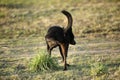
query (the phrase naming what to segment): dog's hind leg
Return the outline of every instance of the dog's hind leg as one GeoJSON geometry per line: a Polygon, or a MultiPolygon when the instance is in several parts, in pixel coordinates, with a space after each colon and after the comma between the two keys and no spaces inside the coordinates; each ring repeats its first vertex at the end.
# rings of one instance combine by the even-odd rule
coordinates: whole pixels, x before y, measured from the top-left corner
{"type": "Polygon", "coordinates": [[[50,47],[47,42],[47,51],[51,57],[51,52],[50,47]]]}
{"type": "Polygon", "coordinates": [[[64,70],[67,70],[67,66],[66,55],[66,51],[65,44],[62,43],[60,46],[62,51],[62,53],[64,60],[64,70]]]}
{"type": "Polygon", "coordinates": [[[61,47],[59,46],[60,53],[62,58],[62,61],[64,61],[64,56],[63,56],[61,47]]]}

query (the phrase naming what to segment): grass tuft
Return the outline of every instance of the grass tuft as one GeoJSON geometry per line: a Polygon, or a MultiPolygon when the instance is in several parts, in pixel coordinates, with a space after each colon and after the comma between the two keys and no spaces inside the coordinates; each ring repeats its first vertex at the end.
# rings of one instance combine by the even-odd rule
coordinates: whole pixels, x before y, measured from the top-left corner
{"type": "Polygon", "coordinates": [[[46,51],[39,51],[38,55],[37,55],[31,59],[29,66],[31,71],[36,72],[42,72],[46,71],[55,70],[58,68],[58,64],[56,60],[48,55],[46,51]]]}
{"type": "Polygon", "coordinates": [[[96,62],[91,64],[91,68],[90,72],[92,76],[96,76],[101,75],[105,73],[107,73],[107,66],[106,66],[103,64],[99,62],[96,62]]]}

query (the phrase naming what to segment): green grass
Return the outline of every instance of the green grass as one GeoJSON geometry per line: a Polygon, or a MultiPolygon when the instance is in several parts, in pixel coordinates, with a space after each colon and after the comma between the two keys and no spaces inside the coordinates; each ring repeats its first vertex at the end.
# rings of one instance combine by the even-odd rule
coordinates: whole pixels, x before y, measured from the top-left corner
{"type": "MultiPolygon", "coordinates": [[[[120,27],[119,29],[120,23],[120,1],[118,0],[68,0],[70,1],[62,0],[49,0],[51,1],[43,0],[1,0],[0,3],[0,80],[119,80],[120,78],[120,41],[120,27]],[[44,60],[38,55],[45,52],[39,52],[41,49],[46,50],[46,45],[44,39],[46,33],[49,26],[55,25],[66,26],[67,21],[64,15],[60,11],[64,9],[67,10],[72,14],[73,18],[73,31],[75,35],[75,39],[77,43],[75,46],[70,46],[67,61],[70,65],[67,71],[63,71],[63,63],[59,62],[62,60],[58,50],[56,49],[52,51],[52,58],[56,60],[59,64],[57,69],[48,71],[47,70],[38,72],[31,71],[29,66],[30,62],[32,67],[35,70],[39,69],[34,66],[38,61],[39,64],[40,59],[44,60]]],[[[42,68],[46,69],[45,67],[42,68]]]]}

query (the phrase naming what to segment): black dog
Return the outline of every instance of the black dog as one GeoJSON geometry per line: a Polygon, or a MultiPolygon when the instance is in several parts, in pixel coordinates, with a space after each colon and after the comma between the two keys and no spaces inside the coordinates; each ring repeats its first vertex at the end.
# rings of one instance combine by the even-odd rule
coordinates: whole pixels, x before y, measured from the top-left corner
{"type": "Polygon", "coordinates": [[[56,47],[59,46],[60,53],[64,62],[64,70],[67,70],[67,65],[68,65],[66,61],[66,59],[68,51],[69,44],[75,45],[76,43],[74,39],[74,36],[72,32],[72,25],[73,21],[72,17],[70,13],[64,10],[62,11],[61,11],[65,16],[66,14],[67,20],[68,18],[68,23],[67,28],[64,28],[66,29],[59,27],[61,26],[54,26],[50,27],[45,37],[46,42],[47,46],[48,53],[51,55],[51,50],[56,47]]]}

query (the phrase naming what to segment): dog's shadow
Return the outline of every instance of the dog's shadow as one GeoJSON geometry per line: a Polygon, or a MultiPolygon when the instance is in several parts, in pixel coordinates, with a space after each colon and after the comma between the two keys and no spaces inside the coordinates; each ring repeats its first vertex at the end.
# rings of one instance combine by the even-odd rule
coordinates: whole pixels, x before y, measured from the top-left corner
{"type": "MultiPolygon", "coordinates": [[[[83,69],[90,69],[90,66],[88,65],[77,64],[73,64],[73,63],[66,66],[68,66],[68,70],[67,68],[68,72],[70,70],[77,70],[81,71],[83,69]]],[[[59,71],[63,70],[63,63],[59,63],[61,64],[58,64],[58,70],[55,71],[59,71]]]]}
{"type": "MultiPolygon", "coordinates": [[[[68,62],[69,66],[66,66],[69,68],[66,70],[70,71],[68,70],[76,70],[80,71],[85,69],[88,70],[90,69],[90,65],[88,64],[82,63],[81,61],[83,60],[78,60],[77,62],[76,60],[74,61],[75,60],[71,61],[68,62]],[[80,61],[80,62],[79,63],[79,61],[80,61]]],[[[61,56],[57,56],[53,58],[57,61],[58,61],[58,69],[54,71],[62,71],[63,69],[64,63],[62,61],[61,56]]],[[[71,57],[70,55],[69,57],[71,57]]],[[[74,57],[76,57],[75,55],[74,57]]]]}

